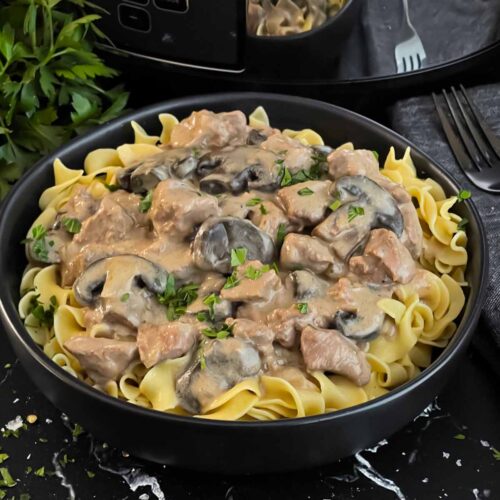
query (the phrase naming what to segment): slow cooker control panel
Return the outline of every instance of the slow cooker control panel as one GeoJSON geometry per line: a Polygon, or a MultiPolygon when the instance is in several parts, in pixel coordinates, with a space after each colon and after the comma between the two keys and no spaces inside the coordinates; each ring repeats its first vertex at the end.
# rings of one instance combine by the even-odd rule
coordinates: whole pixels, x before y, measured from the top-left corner
{"type": "Polygon", "coordinates": [[[243,47],[245,43],[245,22],[246,0],[126,0],[122,1],[110,0],[93,0],[108,12],[102,15],[100,27],[110,39],[115,47],[141,56],[152,57],[171,62],[217,69],[243,69],[243,47]]]}

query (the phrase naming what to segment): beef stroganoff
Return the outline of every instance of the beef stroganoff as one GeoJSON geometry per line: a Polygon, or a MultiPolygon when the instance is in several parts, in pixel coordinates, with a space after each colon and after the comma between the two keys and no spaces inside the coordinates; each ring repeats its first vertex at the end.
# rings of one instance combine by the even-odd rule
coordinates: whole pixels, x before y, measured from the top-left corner
{"type": "Polygon", "coordinates": [[[135,143],[88,153],[82,170],[69,169],[58,159],[54,164],[55,185],[41,193],[41,213],[30,229],[25,243],[29,264],[22,279],[19,312],[31,337],[58,366],[99,390],[137,405],[172,413],[224,420],[272,420],[320,414],[367,402],[414,378],[431,363],[432,348],[444,348],[456,329],[455,322],[464,305],[465,270],[467,262],[465,220],[450,210],[462,197],[447,197],[435,180],[418,178],[409,151],[398,160],[392,147],[381,169],[377,153],[345,144],[332,148],[313,130],[279,130],[272,128],[264,110],[260,107],[247,119],[241,111],[214,113],[203,109],[180,121],[170,114],[160,114],[161,136],[150,136],[134,121],[135,143]]]}

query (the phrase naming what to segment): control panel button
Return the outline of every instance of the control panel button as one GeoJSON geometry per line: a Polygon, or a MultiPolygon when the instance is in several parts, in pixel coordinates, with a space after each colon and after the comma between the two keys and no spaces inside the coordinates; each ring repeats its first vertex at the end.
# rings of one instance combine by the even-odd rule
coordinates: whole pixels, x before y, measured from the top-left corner
{"type": "Polygon", "coordinates": [[[127,28],[139,31],[147,32],[151,29],[150,17],[148,12],[140,8],[134,7],[129,5],[121,4],[118,8],[119,20],[122,25],[127,28]]]}
{"type": "Polygon", "coordinates": [[[187,12],[188,8],[188,0],[154,0],[155,5],[159,8],[162,9],[177,12],[187,12]]]}

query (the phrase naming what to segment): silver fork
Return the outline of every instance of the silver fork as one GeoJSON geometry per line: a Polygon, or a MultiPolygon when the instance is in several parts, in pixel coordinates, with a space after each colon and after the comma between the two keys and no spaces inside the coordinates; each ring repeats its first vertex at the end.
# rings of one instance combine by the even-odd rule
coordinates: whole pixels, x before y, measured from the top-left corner
{"type": "Polygon", "coordinates": [[[397,44],[395,48],[395,56],[398,74],[419,69],[423,67],[426,59],[426,53],[423,44],[410,19],[409,12],[408,0],[402,0],[404,12],[403,41],[397,44]]]}
{"type": "Polygon", "coordinates": [[[488,125],[464,87],[460,84],[460,90],[451,87],[451,95],[442,89],[442,101],[436,95],[432,94],[435,106],[444,131],[450,146],[461,169],[473,184],[483,190],[495,193],[500,193],[500,140],[488,125]]]}

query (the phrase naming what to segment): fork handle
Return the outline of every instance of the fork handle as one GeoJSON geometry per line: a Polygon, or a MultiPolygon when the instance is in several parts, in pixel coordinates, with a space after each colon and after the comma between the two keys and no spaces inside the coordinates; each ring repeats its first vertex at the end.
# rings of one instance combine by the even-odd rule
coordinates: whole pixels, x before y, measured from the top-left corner
{"type": "Polygon", "coordinates": [[[409,7],[408,0],[402,0],[403,5],[404,13],[406,20],[407,23],[413,30],[414,28],[411,22],[409,12],[409,7]]]}

